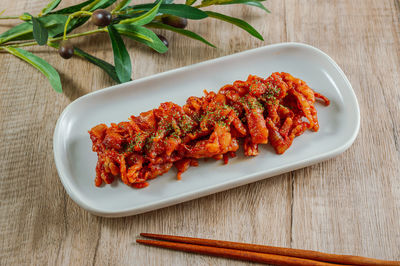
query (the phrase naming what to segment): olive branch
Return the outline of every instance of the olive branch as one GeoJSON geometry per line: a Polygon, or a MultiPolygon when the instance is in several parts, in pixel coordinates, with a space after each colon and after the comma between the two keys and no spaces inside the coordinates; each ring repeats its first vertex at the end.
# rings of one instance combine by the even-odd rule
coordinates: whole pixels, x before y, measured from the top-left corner
{"type": "Polygon", "coordinates": [[[217,5],[243,4],[257,7],[269,12],[262,3],[266,0],[204,0],[199,4],[194,6],[197,0],[186,0],[185,4],[174,4],[172,0],[158,0],[153,3],[146,4],[130,5],[131,0],[121,0],[111,11],[105,10],[116,2],[116,0],[88,0],[78,4],[54,11],[62,0],[53,0],[36,16],[26,13],[19,16],[0,16],[0,19],[17,19],[23,22],[0,34],[0,49],[9,53],[27,62],[43,73],[48,79],[55,91],[62,92],[62,87],[60,77],[57,71],[45,60],[21,48],[36,45],[45,45],[57,49],[61,57],[68,59],[75,55],[80,57],[101,68],[117,83],[122,83],[131,80],[132,70],[130,57],[121,35],[143,44],[160,53],[165,53],[168,49],[168,41],[164,36],[156,34],[152,29],[165,29],[202,42],[208,46],[216,47],[196,33],[185,29],[189,20],[199,20],[209,18],[215,18],[236,25],[258,39],[264,40],[259,32],[246,22],[240,19],[211,11],[203,11],[201,8],[217,5]],[[72,45],[70,39],[99,33],[108,33],[114,54],[114,65],[92,55],[72,45]],[[70,33],[90,20],[92,24],[96,25],[97,29],[74,34],[70,33]]]}

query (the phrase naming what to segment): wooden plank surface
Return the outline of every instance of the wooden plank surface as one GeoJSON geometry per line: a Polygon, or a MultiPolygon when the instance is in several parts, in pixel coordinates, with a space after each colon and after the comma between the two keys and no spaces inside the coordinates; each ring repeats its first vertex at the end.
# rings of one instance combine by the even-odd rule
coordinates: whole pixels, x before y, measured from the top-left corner
{"type": "MultiPolygon", "coordinates": [[[[137,216],[115,219],[102,218],[91,215],[78,206],[68,197],[57,175],[52,152],[52,135],[57,117],[71,101],[87,93],[112,85],[113,81],[97,68],[79,59],[63,60],[52,50],[45,48],[32,48],[61,72],[64,89],[63,95],[54,93],[46,79],[33,68],[8,54],[0,53],[0,265],[42,264],[92,265],[247,265],[234,261],[136,245],[134,241],[140,232],[166,233],[318,250],[328,252],[367,256],[385,259],[400,260],[400,46],[400,4],[398,0],[357,0],[352,1],[338,0],[269,0],[266,5],[273,12],[267,15],[261,10],[250,7],[220,7],[212,9],[245,19],[257,28],[265,38],[265,42],[252,38],[243,31],[228,24],[211,19],[200,22],[190,22],[189,27],[220,47],[215,50],[193,40],[167,32],[163,33],[170,42],[170,50],[162,56],[141,46],[128,41],[133,64],[133,77],[138,78],[179,67],[273,43],[292,41],[308,43],[325,51],[340,65],[350,80],[357,95],[361,110],[361,131],[353,146],[342,155],[320,164],[217,194],[137,216]]],[[[103,35],[73,41],[79,46],[110,62],[113,58],[108,41],[103,35]]],[[[47,0],[22,1],[3,1],[0,9],[6,9],[6,15],[15,15],[28,11],[33,14],[40,11],[47,0]]],[[[1,33],[17,22],[0,20],[1,33]]],[[[61,4],[65,6],[75,2],[65,0],[61,4]]]]}

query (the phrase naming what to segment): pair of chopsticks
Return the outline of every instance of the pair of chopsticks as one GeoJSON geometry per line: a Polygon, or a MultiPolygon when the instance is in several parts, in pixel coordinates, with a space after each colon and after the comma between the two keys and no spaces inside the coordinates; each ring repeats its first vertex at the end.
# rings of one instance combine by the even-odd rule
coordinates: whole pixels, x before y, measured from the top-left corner
{"type": "Polygon", "coordinates": [[[388,265],[392,266],[395,265],[400,266],[400,261],[388,261],[356,256],[331,254],[308,250],[295,249],[260,245],[243,243],[226,241],[167,235],[144,233],[140,233],[142,237],[152,238],[158,240],[137,239],[136,242],[141,244],[189,252],[215,256],[254,262],[278,265],[324,265],[328,266],[337,265],[360,265],[364,266],[377,265],[384,266],[388,265]]]}

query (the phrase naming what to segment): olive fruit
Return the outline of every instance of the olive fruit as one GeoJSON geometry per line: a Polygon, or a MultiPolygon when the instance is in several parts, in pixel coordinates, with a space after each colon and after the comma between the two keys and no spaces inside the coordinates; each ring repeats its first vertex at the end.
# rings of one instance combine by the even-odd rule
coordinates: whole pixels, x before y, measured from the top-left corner
{"type": "Polygon", "coordinates": [[[74,54],[74,48],[71,42],[67,41],[62,41],[60,45],[58,50],[59,54],[62,58],[67,59],[71,58],[74,54]]]}
{"type": "Polygon", "coordinates": [[[168,40],[162,35],[157,35],[158,38],[163,42],[166,47],[170,46],[169,45],[168,40]]]}
{"type": "Polygon", "coordinates": [[[169,15],[164,17],[163,16],[162,21],[163,23],[177,28],[185,28],[187,25],[187,19],[171,15],[169,15]]]}
{"type": "Polygon", "coordinates": [[[92,15],[92,22],[97,26],[103,27],[108,26],[111,22],[112,20],[112,16],[110,12],[106,10],[102,9],[97,9],[99,10],[94,11],[92,15]]]}

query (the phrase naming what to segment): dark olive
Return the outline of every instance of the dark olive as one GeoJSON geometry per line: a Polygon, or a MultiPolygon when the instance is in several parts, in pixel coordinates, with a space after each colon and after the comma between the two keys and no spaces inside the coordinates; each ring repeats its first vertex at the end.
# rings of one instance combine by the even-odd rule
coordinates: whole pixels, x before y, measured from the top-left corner
{"type": "Polygon", "coordinates": [[[103,27],[108,26],[111,22],[112,20],[112,16],[110,12],[106,10],[102,9],[97,9],[99,10],[94,11],[92,15],[92,22],[97,26],[103,27]]]}
{"type": "Polygon", "coordinates": [[[157,35],[158,38],[163,42],[166,47],[170,46],[169,45],[168,40],[162,35],[157,35]]]}
{"type": "Polygon", "coordinates": [[[171,15],[169,15],[164,17],[163,16],[162,21],[163,23],[177,28],[185,28],[187,25],[187,19],[171,15]]]}
{"type": "Polygon", "coordinates": [[[60,44],[58,52],[62,58],[67,59],[71,58],[74,54],[74,48],[71,42],[67,41],[62,41],[60,44]]]}

